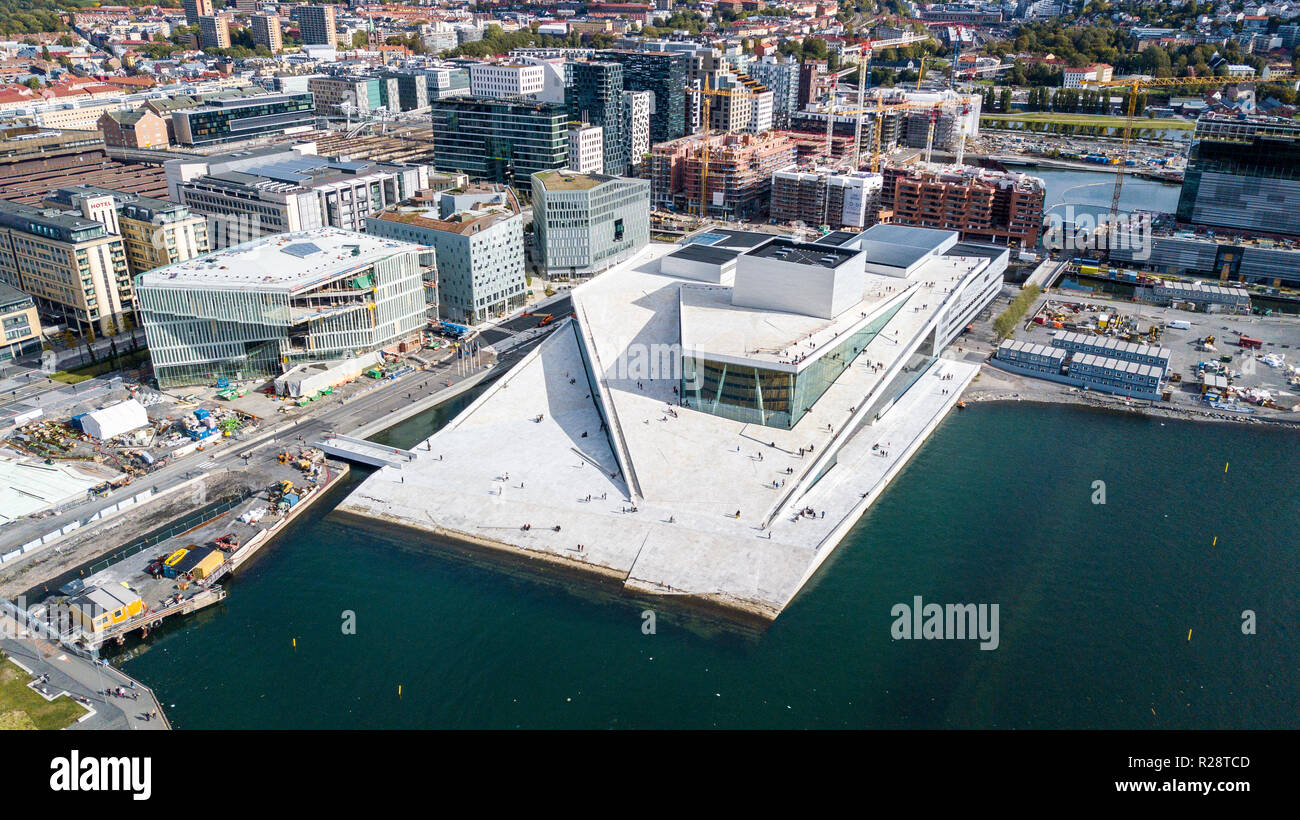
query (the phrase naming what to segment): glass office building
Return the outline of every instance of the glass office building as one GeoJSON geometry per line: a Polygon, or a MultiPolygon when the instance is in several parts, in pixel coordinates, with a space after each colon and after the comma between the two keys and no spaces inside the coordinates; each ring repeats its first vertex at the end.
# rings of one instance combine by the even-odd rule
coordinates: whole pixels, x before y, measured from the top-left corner
{"type": "Polygon", "coordinates": [[[1176,213],[1179,222],[1258,233],[1286,235],[1300,235],[1300,159],[1300,123],[1273,117],[1239,118],[1208,114],[1199,118],[1176,213]]]}
{"type": "Polygon", "coordinates": [[[568,158],[568,112],[564,104],[539,102],[522,98],[511,99],[448,98],[432,101],[432,127],[436,148],[434,164],[437,171],[465,173],[474,178],[512,185],[523,185],[533,173],[564,168],[568,158]]]}
{"type": "Polygon", "coordinates": [[[700,356],[684,355],[680,391],[685,406],[738,421],[788,429],[796,425],[826,391],[888,323],[902,306],[901,301],[847,336],[823,355],[794,370],[769,368],[758,364],[739,364],[700,356]]]}
{"type": "Polygon", "coordinates": [[[309,92],[290,94],[274,94],[242,99],[217,100],[198,108],[175,112],[171,115],[178,144],[200,146],[242,141],[297,129],[306,130],[315,127],[316,117],[314,96],[309,92]]]}
{"type": "Polygon", "coordinates": [[[623,88],[628,91],[652,91],[655,97],[650,122],[650,141],[652,145],[680,138],[688,133],[686,114],[687,106],[686,89],[690,72],[690,55],[678,52],[604,50],[595,52],[591,59],[603,62],[614,62],[623,65],[623,88]]]}
{"type": "Polygon", "coordinates": [[[603,172],[612,175],[623,175],[626,171],[628,160],[626,153],[626,116],[624,108],[623,65],[613,62],[571,62],[566,64],[565,98],[571,120],[587,122],[603,129],[603,172]]]}

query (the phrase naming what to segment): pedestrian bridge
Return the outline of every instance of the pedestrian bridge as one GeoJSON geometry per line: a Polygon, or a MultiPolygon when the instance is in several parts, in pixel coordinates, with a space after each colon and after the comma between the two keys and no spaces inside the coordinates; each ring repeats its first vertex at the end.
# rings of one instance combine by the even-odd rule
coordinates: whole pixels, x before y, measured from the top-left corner
{"type": "Polygon", "coordinates": [[[314,445],[330,456],[375,467],[392,467],[399,468],[415,459],[415,455],[409,451],[354,437],[339,435],[331,435],[314,445]]]}

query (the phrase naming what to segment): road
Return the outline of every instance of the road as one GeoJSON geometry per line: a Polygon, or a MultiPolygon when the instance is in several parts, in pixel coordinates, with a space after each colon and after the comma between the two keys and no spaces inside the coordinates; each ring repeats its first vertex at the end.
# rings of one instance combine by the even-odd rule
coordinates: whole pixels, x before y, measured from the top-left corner
{"type": "Polygon", "coordinates": [[[571,296],[567,294],[562,297],[543,306],[537,307],[538,315],[519,316],[510,319],[480,333],[480,337],[484,344],[491,345],[501,341],[520,331],[536,328],[541,320],[541,314],[549,314],[555,316],[557,321],[569,315],[573,310],[571,296]]]}

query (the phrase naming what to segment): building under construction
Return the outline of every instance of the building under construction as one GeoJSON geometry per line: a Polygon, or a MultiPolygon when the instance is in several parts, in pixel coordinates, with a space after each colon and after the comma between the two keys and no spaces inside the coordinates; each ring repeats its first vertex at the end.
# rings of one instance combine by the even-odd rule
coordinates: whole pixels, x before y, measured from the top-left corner
{"type": "Polygon", "coordinates": [[[773,172],[796,163],[796,144],[786,137],[768,132],[760,135],[743,134],[693,135],[654,146],[652,150],[652,209],[699,213],[701,200],[701,179],[706,178],[704,184],[707,216],[733,220],[762,218],[768,211],[773,172]],[[704,160],[707,151],[707,174],[704,169],[704,160]]]}
{"type": "Polygon", "coordinates": [[[1037,242],[1043,221],[1045,185],[1041,179],[1017,172],[1002,172],[970,166],[948,166],[938,167],[913,166],[888,168],[883,172],[885,192],[881,205],[897,224],[959,231],[963,241],[978,241],[1032,248],[1037,242]]]}
{"type": "Polygon", "coordinates": [[[842,172],[831,169],[789,167],[773,174],[770,213],[771,218],[780,222],[801,222],[809,226],[825,226],[831,229],[850,228],[864,229],[877,223],[882,185],[882,175],[868,172],[842,172]]]}

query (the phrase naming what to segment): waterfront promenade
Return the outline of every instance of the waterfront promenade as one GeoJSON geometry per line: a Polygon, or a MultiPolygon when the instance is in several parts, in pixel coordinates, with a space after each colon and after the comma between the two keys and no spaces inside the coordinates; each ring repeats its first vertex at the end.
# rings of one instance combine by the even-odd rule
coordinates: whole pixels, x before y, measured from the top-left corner
{"type": "Polygon", "coordinates": [[[171,728],[153,690],[111,665],[73,652],[64,647],[37,637],[16,637],[24,634],[9,615],[0,614],[0,647],[9,658],[35,677],[48,676],[37,688],[38,693],[47,698],[55,696],[75,696],[89,703],[90,714],[68,728],[73,729],[164,730],[171,728]],[[106,690],[115,690],[119,688],[126,690],[128,697],[101,694],[106,690]]]}

